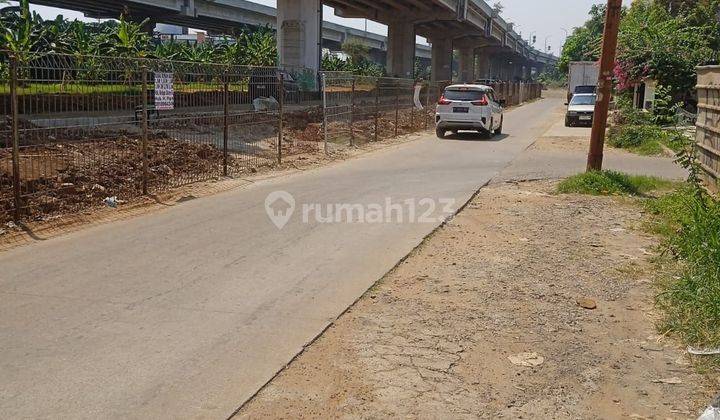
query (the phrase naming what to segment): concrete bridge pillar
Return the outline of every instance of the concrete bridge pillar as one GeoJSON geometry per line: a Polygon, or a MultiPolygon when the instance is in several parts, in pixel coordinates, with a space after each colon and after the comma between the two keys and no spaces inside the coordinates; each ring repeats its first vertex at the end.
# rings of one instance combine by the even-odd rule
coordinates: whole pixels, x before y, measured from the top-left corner
{"type": "Polygon", "coordinates": [[[395,77],[412,78],[414,71],[415,50],[416,36],[413,21],[402,21],[396,21],[388,23],[388,42],[387,71],[390,75],[395,77]]]}
{"type": "Polygon", "coordinates": [[[532,79],[532,68],[530,64],[528,63],[524,66],[523,75],[523,79],[528,81],[532,79]]]}
{"type": "Polygon", "coordinates": [[[459,82],[472,82],[474,77],[474,60],[475,62],[474,49],[471,47],[461,47],[459,50],[459,82]]]}
{"type": "Polygon", "coordinates": [[[500,61],[495,57],[491,57],[490,62],[491,66],[491,70],[490,74],[492,79],[501,80],[502,80],[502,69],[500,61]]]}
{"type": "Polygon", "coordinates": [[[540,74],[544,72],[545,68],[545,64],[543,63],[538,63],[536,66],[536,70],[538,74],[540,74]]]}
{"type": "Polygon", "coordinates": [[[512,81],[512,64],[507,61],[507,59],[503,58],[499,60],[500,62],[500,77],[503,81],[510,82],[512,81]]]}
{"type": "Polygon", "coordinates": [[[523,78],[523,65],[520,63],[518,63],[513,66],[514,73],[513,76],[513,81],[520,80],[523,78]]]}
{"type": "Polygon", "coordinates": [[[489,54],[480,50],[481,51],[478,58],[478,65],[476,71],[476,79],[487,79],[492,78],[491,67],[491,58],[489,54]]]}
{"type": "Polygon", "coordinates": [[[432,69],[431,73],[432,81],[446,81],[452,79],[452,67],[453,45],[453,40],[450,38],[434,38],[431,40],[432,44],[432,69]]]}
{"type": "Polygon", "coordinates": [[[278,29],[277,40],[281,66],[302,67],[319,71],[321,59],[321,43],[322,5],[321,0],[277,0],[277,25],[278,29]]]}

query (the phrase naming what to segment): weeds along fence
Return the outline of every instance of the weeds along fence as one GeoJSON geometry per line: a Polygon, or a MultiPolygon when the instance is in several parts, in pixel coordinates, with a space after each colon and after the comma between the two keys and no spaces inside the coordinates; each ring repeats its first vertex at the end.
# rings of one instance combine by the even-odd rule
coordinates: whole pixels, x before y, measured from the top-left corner
{"type": "Polygon", "coordinates": [[[696,140],[699,163],[704,172],[707,183],[710,188],[717,191],[720,179],[720,66],[698,67],[698,84],[697,88],[698,100],[697,136],[696,140]]]}
{"type": "Polygon", "coordinates": [[[314,123],[319,128],[321,110],[309,108],[319,95],[301,91],[298,80],[308,75],[276,68],[250,67],[144,59],[78,56],[54,54],[22,60],[0,53],[0,104],[5,117],[0,123],[0,221],[28,219],[72,212],[101,203],[109,196],[123,200],[193,182],[252,172],[263,166],[272,166],[288,156],[321,149],[320,136],[307,136],[308,126],[314,123]],[[253,101],[259,97],[272,97],[278,100],[253,101]]]}

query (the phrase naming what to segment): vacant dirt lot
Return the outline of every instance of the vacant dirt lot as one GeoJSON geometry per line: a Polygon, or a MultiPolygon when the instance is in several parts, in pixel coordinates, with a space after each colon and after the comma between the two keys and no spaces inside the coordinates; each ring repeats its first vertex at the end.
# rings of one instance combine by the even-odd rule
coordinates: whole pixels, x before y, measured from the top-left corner
{"type": "Polygon", "coordinates": [[[430,238],[421,248],[385,278],[238,413],[242,418],[355,418],[408,417],[431,418],[641,418],[676,419],[695,418],[711,397],[701,389],[708,384],[693,373],[685,354],[672,341],[657,335],[654,329],[653,292],[649,259],[658,241],[637,229],[644,217],[638,207],[619,199],[553,195],[554,181],[541,181],[526,183],[502,183],[485,188],[464,212],[430,238]],[[521,365],[523,353],[535,353],[521,365]]]}

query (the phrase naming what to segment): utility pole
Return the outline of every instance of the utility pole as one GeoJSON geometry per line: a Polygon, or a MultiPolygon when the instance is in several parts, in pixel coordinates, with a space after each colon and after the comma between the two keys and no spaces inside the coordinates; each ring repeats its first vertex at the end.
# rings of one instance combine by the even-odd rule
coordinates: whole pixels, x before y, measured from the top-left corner
{"type": "Polygon", "coordinates": [[[595,107],[587,167],[587,171],[597,171],[602,170],[605,134],[612,90],[612,80],[616,54],[618,36],[622,7],[622,0],[608,0],[603,38],[602,53],[600,64],[600,73],[598,83],[598,95],[595,107]]]}

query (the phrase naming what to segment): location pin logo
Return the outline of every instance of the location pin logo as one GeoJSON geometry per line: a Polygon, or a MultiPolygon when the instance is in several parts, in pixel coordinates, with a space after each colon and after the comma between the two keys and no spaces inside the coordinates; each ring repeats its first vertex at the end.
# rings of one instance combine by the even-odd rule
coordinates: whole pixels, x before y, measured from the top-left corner
{"type": "Polygon", "coordinates": [[[265,202],[265,209],[270,219],[278,229],[283,229],[290,219],[291,218],[295,208],[295,199],[291,194],[285,191],[274,191],[267,196],[265,202]]]}

